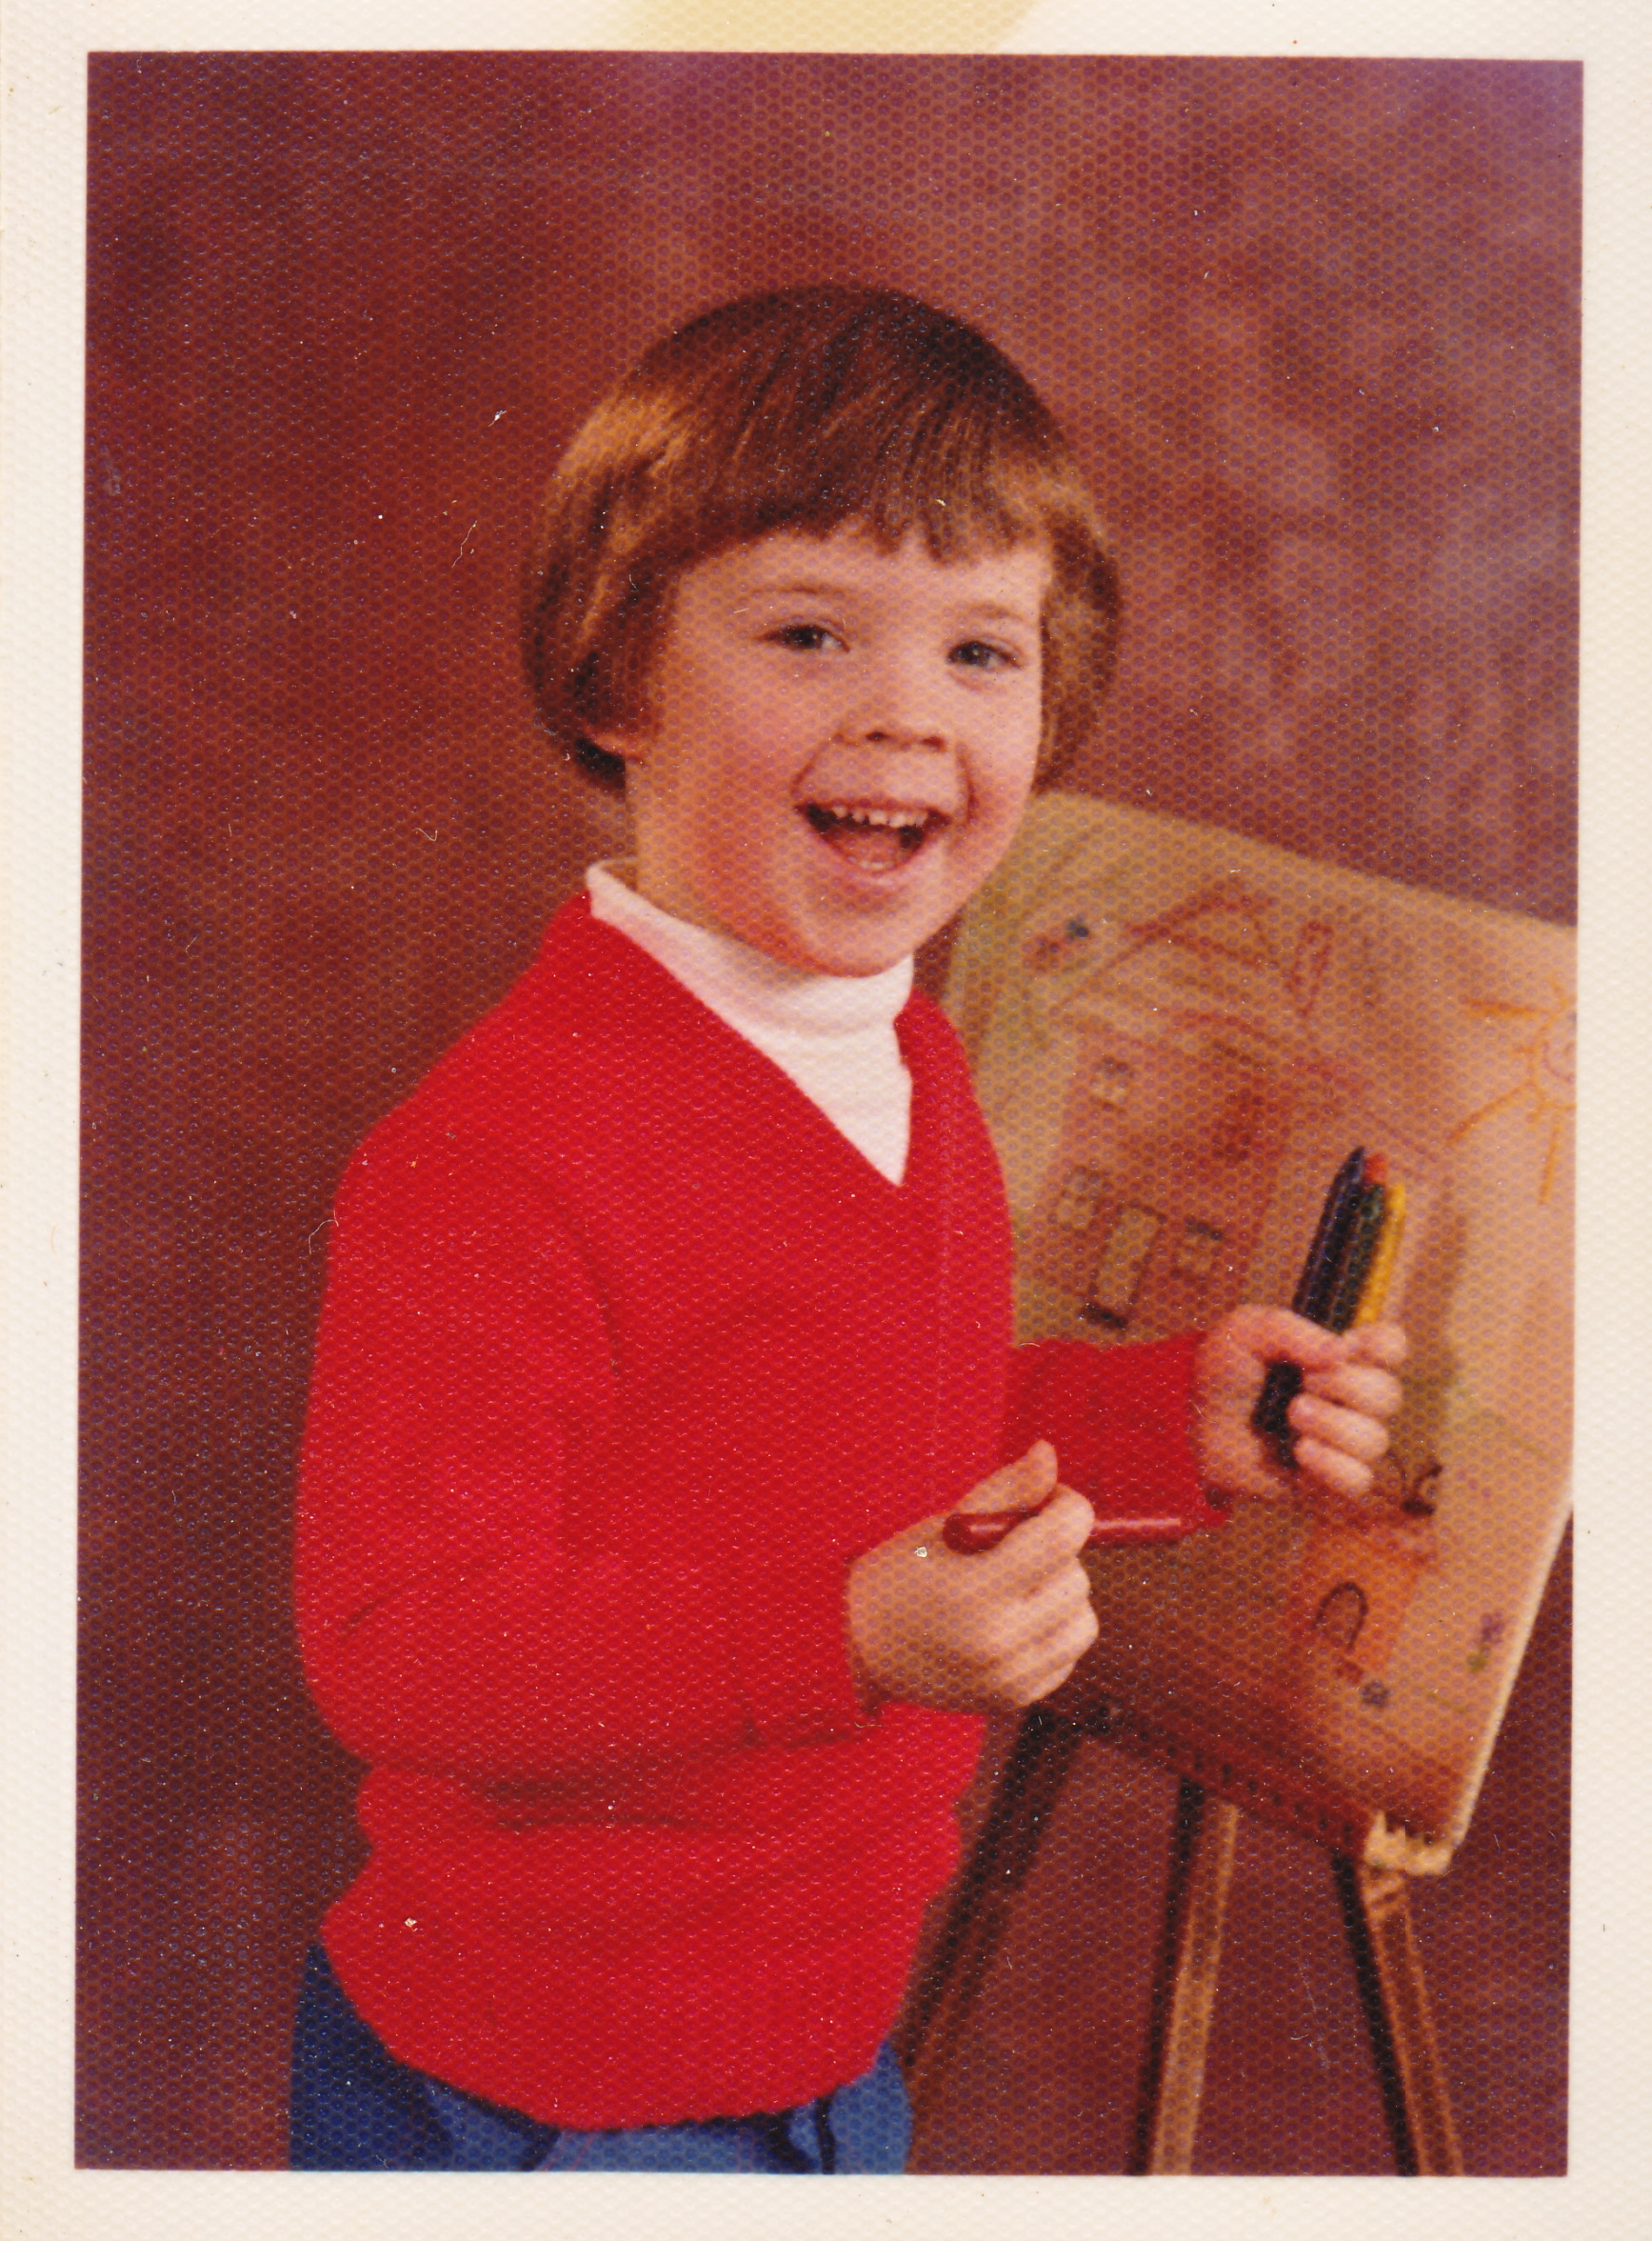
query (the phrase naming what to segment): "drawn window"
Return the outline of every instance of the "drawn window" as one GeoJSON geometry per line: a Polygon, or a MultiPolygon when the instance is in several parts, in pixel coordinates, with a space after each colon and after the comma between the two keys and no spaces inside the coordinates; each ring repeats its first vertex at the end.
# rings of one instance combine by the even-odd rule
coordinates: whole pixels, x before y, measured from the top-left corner
{"type": "Polygon", "coordinates": [[[1184,1224],[1172,1264],[1172,1271],[1175,1275],[1199,1284],[1206,1283],[1212,1274],[1224,1238],[1223,1231],[1198,1220],[1188,1220],[1184,1224]]]}
{"type": "Polygon", "coordinates": [[[1156,1238],[1163,1224],[1161,1215],[1144,1207],[1135,1204],[1123,1208],[1114,1225],[1090,1286],[1089,1296],[1080,1312],[1085,1320],[1119,1330],[1125,1326],[1156,1238]]]}
{"type": "Polygon", "coordinates": [[[1090,1079],[1089,1093],[1095,1103],[1108,1110],[1121,1110],[1127,1105],[1134,1079],[1135,1069],[1126,1062],[1105,1055],[1099,1060],[1090,1079]]]}
{"type": "Polygon", "coordinates": [[[1104,1190],[1103,1178],[1096,1171],[1076,1167],[1068,1174],[1050,1217],[1054,1225],[1072,1231],[1082,1232],[1089,1229],[1094,1219],[1104,1190]]]}
{"type": "Polygon", "coordinates": [[[1355,1582],[1343,1582],[1329,1591],[1320,1604],[1314,1619],[1315,1630],[1346,1652],[1353,1649],[1367,1613],[1367,1600],[1362,1589],[1355,1582]]]}
{"type": "Polygon", "coordinates": [[[1235,1092],[1228,1100],[1214,1126],[1211,1150],[1215,1158],[1236,1164],[1248,1156],[1264,1109],[1263,1099],[1255,1090],[1245,1089],[1235,1092]]]}

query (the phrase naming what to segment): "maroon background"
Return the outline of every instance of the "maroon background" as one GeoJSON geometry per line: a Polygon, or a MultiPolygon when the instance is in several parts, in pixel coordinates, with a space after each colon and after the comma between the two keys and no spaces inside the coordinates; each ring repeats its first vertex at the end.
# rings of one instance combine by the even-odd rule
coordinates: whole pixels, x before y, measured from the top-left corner
{"type": "MultiPolygon", "coordinates": [[[[534,493],[594,395],[667,322],[752,286],[825,276],[907,286],[982,321],[1036,378],[1084,450],[1125,555],[1129,631],[1117,693],[1075,781],[1427,886],[1560,919],[1571,912],[1579,70],[1547,65],[721,56],[118,56],[91,61],[87,787],[82,2158],[96,2165],[258,2165],[281,2160],[286,2033],[301,1947],[354,1860],[350,1769],[307,1709],[290,1640],[287,1579],[292,1477],[332,1187],[350,1146],[527,961],[543,920],[620,827],[541,752],[517,679],[510,621],[518,556],[534,493]]],[[[1172,1784],[1090,1745],[955,2081],[938,2163],[953,2170],[1116,2170],[1122,2155],[1172,1784]]],[[[1472,2170],[1543,2172],[1563,2161],[1567,1628],[1557,1579],[1468,1845],[1417,1910],[1472,2170]]],[[[1254,1829],[1243,1841],[1200,2166],[1219,2171],[1383,2171],[1387,2153],[1324,1859],[1254,1829]]]]}

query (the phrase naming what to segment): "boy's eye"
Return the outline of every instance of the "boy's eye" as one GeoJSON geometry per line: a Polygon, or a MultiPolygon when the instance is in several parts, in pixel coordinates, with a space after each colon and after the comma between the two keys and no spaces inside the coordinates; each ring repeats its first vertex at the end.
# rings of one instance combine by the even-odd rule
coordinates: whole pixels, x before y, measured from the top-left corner
{"type": "Polygon", "coordinates": [[[949,659],[960,666],[989,670],[1022,666],[1020,656],[1009,648],[976,639],[964,642],[952,650],[949,659]]]}
{"type": "Polygon", "coordinates": [[[783,626],[771,633],[771,642],[794,650],[808,652],[819,651],[837,642],[835,633],[823,625],[802,622],[783,626]]]}

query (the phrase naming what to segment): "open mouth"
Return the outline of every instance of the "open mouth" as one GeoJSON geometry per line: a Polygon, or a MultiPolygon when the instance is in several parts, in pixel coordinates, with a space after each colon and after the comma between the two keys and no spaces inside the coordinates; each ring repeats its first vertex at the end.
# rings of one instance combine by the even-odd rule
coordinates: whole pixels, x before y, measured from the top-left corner
{"type": "Polygon", "coordinates": [[[839,853],[863,870],[891,870],[914,857],[950,821],[943,811],[916,807],[872,807],[843,803],[807,803],[802,811],[814,831],[839,853]]]}

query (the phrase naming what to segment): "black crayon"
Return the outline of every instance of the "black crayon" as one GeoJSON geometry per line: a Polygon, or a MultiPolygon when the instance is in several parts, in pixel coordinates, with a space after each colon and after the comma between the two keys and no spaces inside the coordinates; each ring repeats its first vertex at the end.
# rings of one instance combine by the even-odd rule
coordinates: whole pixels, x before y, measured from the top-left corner
{"type": "Polygon", "coordinates": [[[1364,1187],[1364,1150],[1361,1146],[1349,1153],[1332,1179],[1292,1302],[1293,1311],[1317,1321],[1322,1320],[1333,1293],[1344,1246],[1364,1187]]]}

